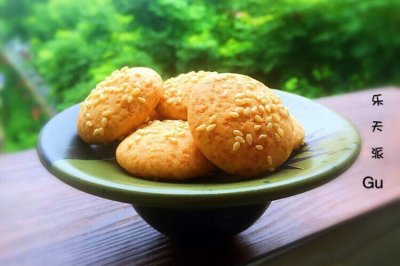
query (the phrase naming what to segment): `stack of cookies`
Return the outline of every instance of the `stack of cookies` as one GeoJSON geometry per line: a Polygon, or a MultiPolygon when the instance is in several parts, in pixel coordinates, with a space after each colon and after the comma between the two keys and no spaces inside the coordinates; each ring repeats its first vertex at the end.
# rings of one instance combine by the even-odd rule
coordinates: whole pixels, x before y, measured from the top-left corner
{"type": "Polygon", "coordinates": [[[180,180],[210,175],[219,169],[233,175],[248,178],[259,177],[274,171],[288,159],[293,150],[300,147],[304,140],[304,131],[301,125],[291,116],[279,97],[270,89],[262,83],[248,76],[231,73],[221,73],[203,71],[186,73],[165,81],[152,69],[140,67],[129,68],[125,67],[115,71],[103,81],[99,83],[81,105],[77,126],[79,134],[84,141],[90,144],[103,144],[122,139],[116,151],[117,162],[128,172],[139,177],[153,179],[180,180]]]}

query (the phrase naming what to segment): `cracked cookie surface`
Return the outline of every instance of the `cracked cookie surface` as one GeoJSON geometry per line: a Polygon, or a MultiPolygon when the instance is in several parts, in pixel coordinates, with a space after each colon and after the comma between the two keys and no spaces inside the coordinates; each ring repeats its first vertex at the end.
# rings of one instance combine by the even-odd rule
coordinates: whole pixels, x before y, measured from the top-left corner
{"type": "Polygon", "coordinates": [[[159,103],[156,108],[157,112],[165,119],[176,119],[187,120],[187,102],[193,86],[209,75],[217,72],[200,71],[196,72],[192,71],[192,72],[181,74],[176,77],[171,78],[165,81],[163,87],[164,91],[159,103]]]}
{"type": "Polygon", "coordinates": [[[269,172],[273,172],[277,167],[287,160],[291,153],[293,145],[293,127],[287,108],[283,106],[279,96],[275,95],[268,87],[256,80],[244,75],[229,73],[215,74],[209,76],[193,88],[188,103],[188,121],[195,143],[207,158],[217,166],[226,172],[244,177],[256,177],[269,172]]]}
{"type": "Polygon", "coordinates": [[[119,164],[126,170],[132,174],[145,178],[157,179],[180,180],[209,175],[216,169],[214,165],[206,159],[194,143],[187,121],[177,120],[168,120],[160,121],[156,120],[149,122],[145,125],[141,127],[119,144],[116,153],[116,157],[119,164]]]}

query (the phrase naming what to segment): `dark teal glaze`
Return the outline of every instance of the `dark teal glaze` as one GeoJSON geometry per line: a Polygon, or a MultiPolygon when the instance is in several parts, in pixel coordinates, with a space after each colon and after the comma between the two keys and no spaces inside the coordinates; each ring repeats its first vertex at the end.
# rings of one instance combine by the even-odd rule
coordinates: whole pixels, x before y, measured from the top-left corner
{"type": "Polygon", "coordinates": [[[196,179],[186,182],[163,182],[134,177],[119,167],[115,160],[115,149],[119,143],[113,143],[106,145],[89,145],[81,141],[76,131],[76,122],[79,105],[74,106],[57,115],[42,129],[37,148],[39,157],[46,168],[57,177],[66,183],[80,190],[102,197],[132,204],[140,215],[156,229],[168,235],[180,238],[185,235],[196,237],[209,233],[222,238],[236,234],[250,226],[265,210],[271,201],[277,199],[304,192],[328,182],[342,173],[352,164],[359,154],[361,145],[359,134],[351,123],[336,113],[306,98],[280,91],[276,91],[281,97],[291,113],[295,115],[306,131],[305,146],[293,152],[290,158],[273,174],[249,180],[229,175],[221,171],[210,177],[196,179]]]}

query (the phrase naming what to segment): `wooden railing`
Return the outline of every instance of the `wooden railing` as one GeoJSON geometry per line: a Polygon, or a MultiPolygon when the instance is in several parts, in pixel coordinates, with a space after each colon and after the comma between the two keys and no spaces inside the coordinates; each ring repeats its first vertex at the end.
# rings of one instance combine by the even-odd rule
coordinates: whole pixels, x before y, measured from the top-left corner
{"type": "Polygon", "coordinates": [[[275,201],[259,221],[247,230],[223,245],[205,245],[194,247],[181,245],[154,230],[138,216],[130,205],[99,198],[74,189],[61,182],[46,171],[40,163],[34,150],[0,156],[0,265],[84,265],[88,264],[99,265],[131,264],[148,265],[236,265],[250,262],[279,265],[352,265],[357,262],[361,265],[379,265],[370,263],[378,262],[382,265],[396,265],[399,259],[398,245],[400,237],[400,173],[399,155],[400,116],[399,112],[400,92],[399,88],[381,88],[344,95],[323,98],[316,101],[335,110],[352,121],[362,136],[362,150],[359,157],[352,167],[332,182],[302,194],[275,201]],[[363,179],[367,176],[384,180],[383,189],[368,189],[363,186],[363,179]],[[371,97],[375,94],[381,94],[385,104],[378,109],[371,104],[371,97]],[[384,159],[372,159],[371,148],[381,146],[384,150],[384,159]],[[371,126],[374,119],[383,121],[383,131],[372,133],[371,126]]]}

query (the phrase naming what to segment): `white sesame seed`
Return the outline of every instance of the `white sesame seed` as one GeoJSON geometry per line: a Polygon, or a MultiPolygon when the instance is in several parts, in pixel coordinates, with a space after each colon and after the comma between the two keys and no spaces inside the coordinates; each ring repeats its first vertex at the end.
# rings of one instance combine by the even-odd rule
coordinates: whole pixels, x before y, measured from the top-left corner
{"type": "Polygon", "coordinates": [[[132,90],[132,95],[134,96],[138,96],[140,94],[141,90],[138,88],[136,88],[132,90]]]}
{"type": "Polygon", "coordinates": [[[101,124],[104,126],[106,126],[107,122],[107,118],[103,117],[101,120],[101,124]]]}
{"type": "Polygon", "coordinates": [[[216,124],[210,124],[212,125],[208,125],[206,128],[206,131],[209,132],[215,129],[216,128],[216,124]]]}
{"type": "Polygon", "coordinates": [[[245,108],[243,112],[245,114],[243,115],[250,116],[251,115],[251,111],[250,108],[245,108]]]}
{"type": "Polygon", "coordinates": [[[88,121],[84,124],[86,124],[86,127],[92,127],[92,125],[91,121],[88,121]]]}
{"type": "Polygon", "coordinates": [[[267,128],[265,129],[270,130],[272,127],[272,123],[268,123],[267,126],[267,128]]]}
{"type": "MultiPolygon", "coordinates": [[[[172,137],[174,134],[174,133],[170,131],[168,132],[167,132],[164,134],[166,138],[172,137]]],[[[139,133],[139,129],[137,132],[139,133]]],[[[144,131],[140,132],[140,133],[144,133],[142,132],[144,131]]]]}
{"type": "Polygon", "coordinates": [[[279,124],[275,123],[273,123],[273,127],[277,130],[280,128],[279,124]]]}
{"type": "Polygon", "coordinates": [[[234,109],[234,111],[240,114],[244,109],[243,107],[238,107],[234,109]]]}
{"type": "Polygon", "coordinates": [[[259,115],[255,115],[255,120],[260,123],[264,122],[263,121],[262,117],[259,115]]]}
{"type": "Polygon", "coordinates": [[[95,136],[99,135],[99,129],[95,128],[97,129],[94,129],[93,134],[93,136],[95,136]]]}
{"type": "Polygon", "coordinates": [[[245,139],[244,141],[243,137],[239,136],[235,136],[234,140],[237,142],[244,143],[245,143],[245,139]]]}
{"type": "Polygon", "coordinates": [[[234,142],[232,149],[234,151],[238,150],[240,147],[240,143],[238,142],[234,142]]]}
{"type": "Polygon", "coordinates": [[[217,115],[215,114],[213,115],[209,118],[209,123],[214,123],[216,121],[217,117],[217,115]]]}
{"type": "Polygon", "coordinates": [[[146,103],[146,99],[142,97],[139,97],[137,98],[140,103],[145,104],[146,103]]]}
{"type": "Polygon", "coordinates": [[[199,125],[197,128],[196,126],[196,131],[201,131],[205,130],[207,126],[204,124],[199,125]]]}
{"type": "Polygon", "coordinates": [[[122,83],[120,87],[124,89],[128,88],[129,86],[130,85],[126,82],[122,83]]]}
{"type": "Polygon", "coordinates": [[[278,114],[273,114],[272,116],[272,120],[275,122],[280,122],[280,118],[278,114]]]}
{"type": "Polygon", "coordinates": [[[242,132],[239,130],[233,130],[233,134],[236,136],[243,136],[242,132]]]}
{"type": "Polygon", "coordinates": [[[230,112],[229,115],[233,118],[238,118],[240,116],[239,113],[235,112],[230,112]]]}
{"type": "Polygon", "coordinates": [[[258,150],[263,150],[264,147],[261,145],[257,145],[254,147],[258,150]]]}
{"type": "Polygon", "coordinates": [[[254,90],[256,88],[251,84],[247,84],[247,88],[250,90],[254,90]]]}
{"type": "Polygon", "coordinates": [[[185,136],[185,132],[183,131],[182,131],[178,133],[178,136],[182,137],[185,136]]]}
{"type": "Polygon", "coordinates": [[[127,102],[130,104],[133,100],[133,97],[129,95],[127,98],[127,102]]]}
{"type": "Polygon", "coordinates": [[[252,100],[249,98],[244,98],[243,101],[244,99],[245,103],[251,105],[252,104],[252,100]]]}
{"type": "Polygon", "coordinates": [[[265,110],[266,108],[267,112],[271,112],[271,107],[268,103],[266,106],[265,104],[265,110]]]}
{"type": "Polygon", "coordinates": [[[276,141],[278,141],[278,143],[281,139],[282,138],[278,135],[280,134],[274,133],[276,141]]]}
{"type": "MultiPolygon", "coordinates": [[[[223,77],[219,76],[214,76],[214,80],[219,81],[223,80],[223,77]]],[[[216,73],[215,73],[215,74],[219,75],[216,73]]]]}
{"type": "Polygon", "coordinates": [[[257,131],[261,129],[262,125],[254,125],[254,127],[253,127],[255,131],[257,131]]]}
{"type": "Polygon", "coordinates": [[[251,108],[251,112],[255,114],[256,112],[257,114],[257,106],[254,106],[251,108]]]}
{"type": "Polygon", "coordinates": [[[101,127],[97,130],[99,130],[99,134],[102,135],[104,135],[104,128],[101,127]]]}
{"type": "Polygon", "coordinates": [[[109,110],[107,110],[103,112],[102,115],[103,116],[105,117],[111,114],[111,111],[109,110]]]}
{"type": "Polygon", "coordinates": [[[258,139],[261,140],[262,139],[266,139],[267,137],[267,135],[266,134],[262,134],[260,135],[259,135],[258,139]]]}
{"type": "Polygon", "coordinates": [[[280,127],[278,130],[278,133],[282,138],[284,134],[284,132],[280,127]]]}
{"type": "Polygon", "coordinates": [[[269,154],[267,157],[267,159],[268,165],[272,165],[272,158],[269,154]]]}
{"type": "Polygon", "coordinates": [[[168,137],[168,139],[171,143],[176,144],[178,143],[178,139],[174,137],[168,137]]]}
{"type": "Polygon", "coordinates": [[[236,99],[235,101],[235,105],[236,104],[240,106],[247,104],[244,102],[246,101],[244,101],[241,99],[236,99]]]}
{"type": "Polygon", "coordinates": [[[174,99],[172,98],[168,98],[167,101],[167,103],[172,104],[174,101],[174,99]]]}
{"type": "Polygon", "coordinates": [[[87,117],[85,118],[89,120],[91,117],[90,113],[86,113],[85,117],[87,117]]]}
{"type": "Polygon", "coordinates": [[[271,104],[270,107],[271,105],[271,110],[274,111],[276,111],[276,107],[277,108],[275,104],[271,104]]]}
{"type": "Polygon", "coordinates": [[[236,98],[242,98],[246,96],[246,94],[244,93],[238,93],[237,95],[236,93],[236,98]]]}
{"type": "Polygon", "coordinates": [[[259,105],[258,108],[260,111],[261,112],[265,112],[265,109],[263,105],[259,105]]]}
{"type": "Polygon", "coordinates": [[[253,144],[252,143],[253,138],[251,134],[247,134],[246,137],[246,141],[248,144],[249,145],[253,144]]]}
{"type": "Polygon", "coordinates": [[[264,98],[261,100],[262,104],[267,104],[267,102],[268,102],[266,98],[264,98]]]}

